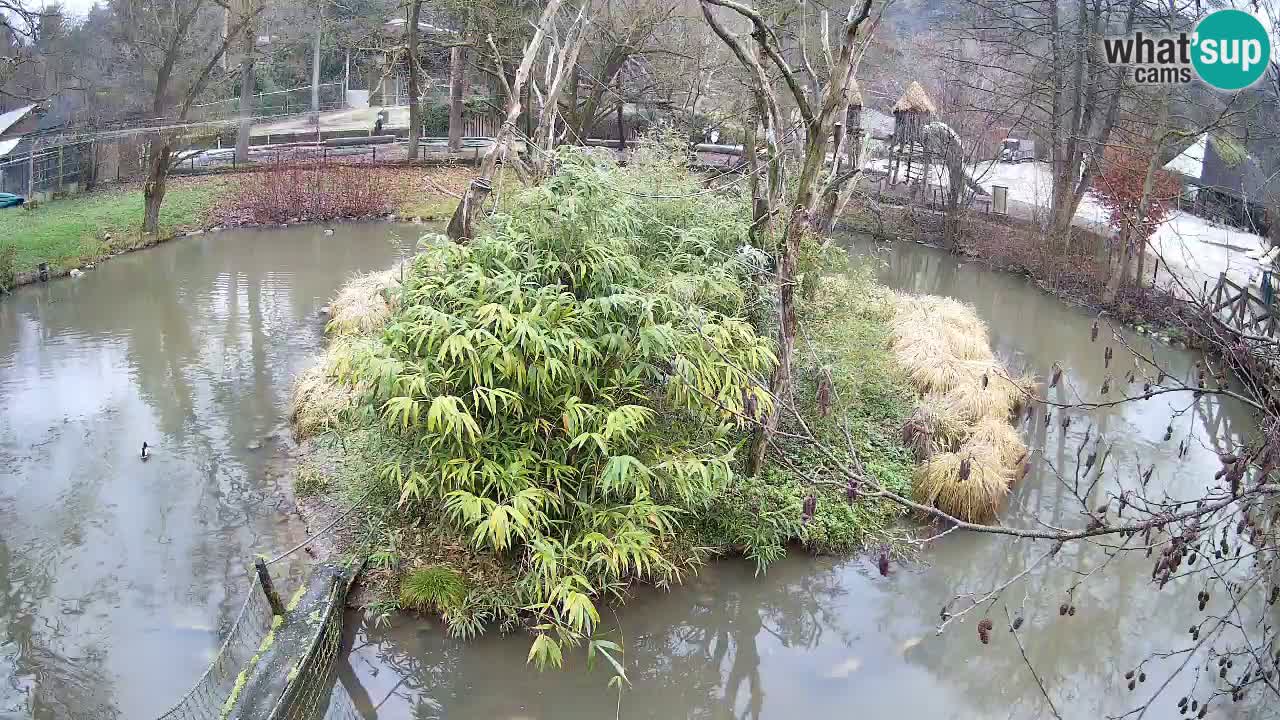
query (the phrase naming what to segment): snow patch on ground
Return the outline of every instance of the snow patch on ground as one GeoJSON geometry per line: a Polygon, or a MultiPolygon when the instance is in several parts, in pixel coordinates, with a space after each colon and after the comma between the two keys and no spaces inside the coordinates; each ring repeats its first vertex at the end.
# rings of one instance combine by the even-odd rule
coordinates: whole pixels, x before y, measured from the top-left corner
{"type": "MultiPolygon", "coordinates": [[[[1175,211],[1157,230],[1151,238],[1151,247],[1161,258],[1161,273],[1172,272],[1184,288],[1194,293],[1199,292],[1206,280],[1212,289],[1222,272],[1239,284],[1260,282],[1263,266],[1247,254],[1259,255],[1270,243],[1260,236],[1210,221],[1183,211],[1175,211]]],[[[1038,162],[1012,164],[987,161],[968,166],[969,173],[989,191],[994,185],[1008,188],[1009,199],[1028,206],[1025,211],[1011,206],[1010,211],[1036,219],[1044,216],[1050,205],[1052,182],[1049,164],[1038,162]]],[[[1105,234],[1112,231],[1107,210],[1091,191],[1082,198],[1074,223],[1080,227],[1105,234]]],[[[930,184],[946,187],[948,178],[935,170],[930,177],[930,184]]],[[[874,160],[868,164],[871,169],[887,172],[888,160],[874,160]]]]}

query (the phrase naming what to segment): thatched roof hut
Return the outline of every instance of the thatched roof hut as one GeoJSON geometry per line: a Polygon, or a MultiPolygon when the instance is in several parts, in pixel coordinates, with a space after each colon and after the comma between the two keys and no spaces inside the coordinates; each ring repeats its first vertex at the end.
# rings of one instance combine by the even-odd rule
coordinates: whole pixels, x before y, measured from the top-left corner
{"type": "Polygon", "coordinates": [[[917,80],[913,81],[902,96],[894,105],[892,109],[895,120],[895,144],[908,144],[922,142],[922,127],[929,122],[929,117],[936,112],[936,107],[917,80]]]}
{"type": "Polygon", "coordinates": [[[919,113],[932,114],[937,112],[936,107],[918,81],[913,81],[892,108],[893,113],[919,113]]]}

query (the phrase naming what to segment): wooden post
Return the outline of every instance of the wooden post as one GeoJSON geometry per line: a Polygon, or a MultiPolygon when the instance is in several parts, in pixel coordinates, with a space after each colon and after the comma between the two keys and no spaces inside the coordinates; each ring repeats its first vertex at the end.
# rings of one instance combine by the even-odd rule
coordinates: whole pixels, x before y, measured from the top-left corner
{"type": "Polygon", "coordinates": [[[28,184],[27,201],[34,201],[35,187],[35,167],[34,158],[37,142],[33,138],[28,160],[28,184]]]}
{"type": "Polygon", "coordinates": [[[447,234],[450,239],[456,242],[465,242],[471,239],[475,217],[479,212],[484,201],[492,191],[492,185],[482,177],[474,179],[461,201],[459,212],[455,212],[447,228],[447,234]]]}
{"type": "Polygon", "coordinates": [[[273,615],[284,615],[284,608],[279,595],[275,589],[264,559],[260,557],[255,559],[255,565],[258,577],[264,593],[271,607],[273,615]]]}
{"type": "Polygon", "coordinates": [[[625,135],[624,112],[625,104],[623,98],[622,92],[621,71],[616,75],[616,92],[619,102],[617,110],[617,127],[619,136],[618,143],[618,149],[621,155],[620,160],[626,160],[626,140],[625,135]]]}

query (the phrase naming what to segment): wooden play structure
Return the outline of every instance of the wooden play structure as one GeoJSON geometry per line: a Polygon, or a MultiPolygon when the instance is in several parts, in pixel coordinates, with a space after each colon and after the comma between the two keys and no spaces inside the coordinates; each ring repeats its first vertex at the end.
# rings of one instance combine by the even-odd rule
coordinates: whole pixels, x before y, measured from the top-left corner
{"type": "Polygon", "coordinates": [[[890,184],[895,185],[905,182],[914,190],[923,188],[931,160],[924,130],[937,112],[936,107],[918,81],[913,81],[892,108],[895,123],[894,132],[890,140],[888,177],[890,184]]]}

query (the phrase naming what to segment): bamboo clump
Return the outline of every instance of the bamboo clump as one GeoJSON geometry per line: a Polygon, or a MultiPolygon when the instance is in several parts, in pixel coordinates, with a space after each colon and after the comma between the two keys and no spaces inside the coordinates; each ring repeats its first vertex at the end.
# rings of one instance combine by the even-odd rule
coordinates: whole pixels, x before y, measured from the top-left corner
{"type": "Polygon", "coordinates": [[[902,438],[921,464],[916,471],[913,492],[917,502],[935,507],[957,518],[973,522],[987,522],[996,516],[1026,456],[1026,448],[1010,421],[1032,391],[1029,381],[1013,376],[991,351],[987,328],[971,307],[950,298],[918,295],[895,294],[890,350],[921,395],[921,406],[903,427],[902,438]]]}

